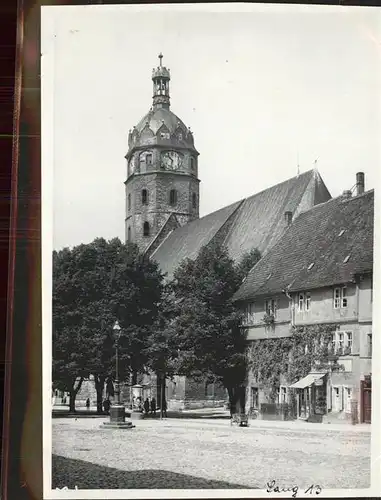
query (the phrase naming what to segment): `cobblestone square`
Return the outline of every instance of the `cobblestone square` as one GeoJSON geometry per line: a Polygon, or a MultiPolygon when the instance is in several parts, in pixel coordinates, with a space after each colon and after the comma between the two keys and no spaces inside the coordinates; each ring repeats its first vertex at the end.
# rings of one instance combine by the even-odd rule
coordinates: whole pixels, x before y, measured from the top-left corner
{"type": "Polygon", "coordinates": [[[106,419],[99,418],[75,419],[53,418],[52,451],[54,457],[52,487],[105,488],[215,488],[265,488],[267,483],[274,479],[280,485],[307,487],[312,484],[318,484],[322,489],[341,488],[368,488],[370,484],[370,427],[330,426],[321,424],[287,425],[256,421],[248,428],[231,426],[229,420],[201,420],[171,419],[138,421],[133,430],[113,430],[100,428],[106,419]],[[76,471],[65,476],[62,466],[62,458],[71,459],[69,470],[76,471]],[[70,478],[80,484],[67,484],[70,478]]]}

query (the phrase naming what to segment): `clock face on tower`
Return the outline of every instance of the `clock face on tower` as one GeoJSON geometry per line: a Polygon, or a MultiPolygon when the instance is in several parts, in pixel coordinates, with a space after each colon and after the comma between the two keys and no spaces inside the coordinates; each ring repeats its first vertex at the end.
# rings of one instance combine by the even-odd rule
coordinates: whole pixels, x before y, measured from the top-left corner
{"type": "Polygon", "coordinates": [[[161,157],[161,167],[167,170],[179,170],[181,169],[183,164],[183,160],[182,155],[174,151],[170,151],[163,153],[161,157]]]}

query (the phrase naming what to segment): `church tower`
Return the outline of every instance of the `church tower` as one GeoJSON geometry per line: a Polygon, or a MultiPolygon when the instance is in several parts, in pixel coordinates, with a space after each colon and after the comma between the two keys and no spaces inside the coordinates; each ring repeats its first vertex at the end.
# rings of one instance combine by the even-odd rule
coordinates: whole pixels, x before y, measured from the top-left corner
{"type": "Polygon", "coordinates": [[[193,132],[170,110],[170,95],[169,91],[170,71],[162,65],[163,54],[159,54],[159,67],[153,69],[152,77],[153,85],[153,105],[149,111],[129,133],[128,142],[129,150],[125,157],[127,161],[127,178],[125,182],[126,208],[125,228],[126,240],[137,244],[141,251],[146,251],[158,245],[170,230],[183,225],[199,217],[199,200],[198,153],[194,146],[193,132]]]}

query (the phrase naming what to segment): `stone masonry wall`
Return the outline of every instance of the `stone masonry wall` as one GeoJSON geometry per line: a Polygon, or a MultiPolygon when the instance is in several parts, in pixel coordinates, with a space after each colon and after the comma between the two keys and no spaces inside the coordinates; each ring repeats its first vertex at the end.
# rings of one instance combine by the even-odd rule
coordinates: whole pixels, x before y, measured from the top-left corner
{"type": "Polygon", "coordinates": [[[195,177],[164,172],[133,176],[126,184],[126,241],[128,238],[128,228],[130,228],[131,236],[131,241],[137,243],[141,250],[145,250],[155,237],[167,220],[169,215],[172,213],[176,214],[178,221],[182,225],[199,217],[199,182],[195,177]],[[177,203],[173,206],[170,205],[169,198],[171,189],[175,189],[177,193],[177,203]],[[150,224],[150,236],[143,236],[143,226],[146,221],[150,224]],[[146,189],[148,193],[148,203],[143,206],[142,199],[142,189],[146,189]],[[193,209],[192,197],[195,192],[198,205],[193,209]],[[129,209],[128,203],[129,195],[131,200],[131,205],[129,209]]]}

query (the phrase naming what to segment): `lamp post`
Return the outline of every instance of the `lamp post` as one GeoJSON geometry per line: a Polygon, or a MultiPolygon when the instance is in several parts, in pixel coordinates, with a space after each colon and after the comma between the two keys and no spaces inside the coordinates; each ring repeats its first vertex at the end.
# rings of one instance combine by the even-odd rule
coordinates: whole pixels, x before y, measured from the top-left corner
{"type": "Polygon", "coordinates": [[[115,397],[115,402],[111,405],[110,410],[110,418],[109,422],[104,422],[103,426],[111,428],[130,428],[134,427],[130,421],[126,422],[125,419],[125,408],[123,404],[120,399],[119,367],[119,343],[121,328],[117,320],[113,326],[113,330],[115,341],[116,354],[115,387],[114,391],[115,397]]]}
{"type": "Polygon", "coordinates": [[[114,390],[116,398],[116,406],[120,406],[121,405],[120,400],[120,392],[119,377],[118,354],[120,334],[121,329],[119,324],[117,320],[113,327],[114,337],[115,339],[116,357],[115,386],[115,390],[114,390]]]}

